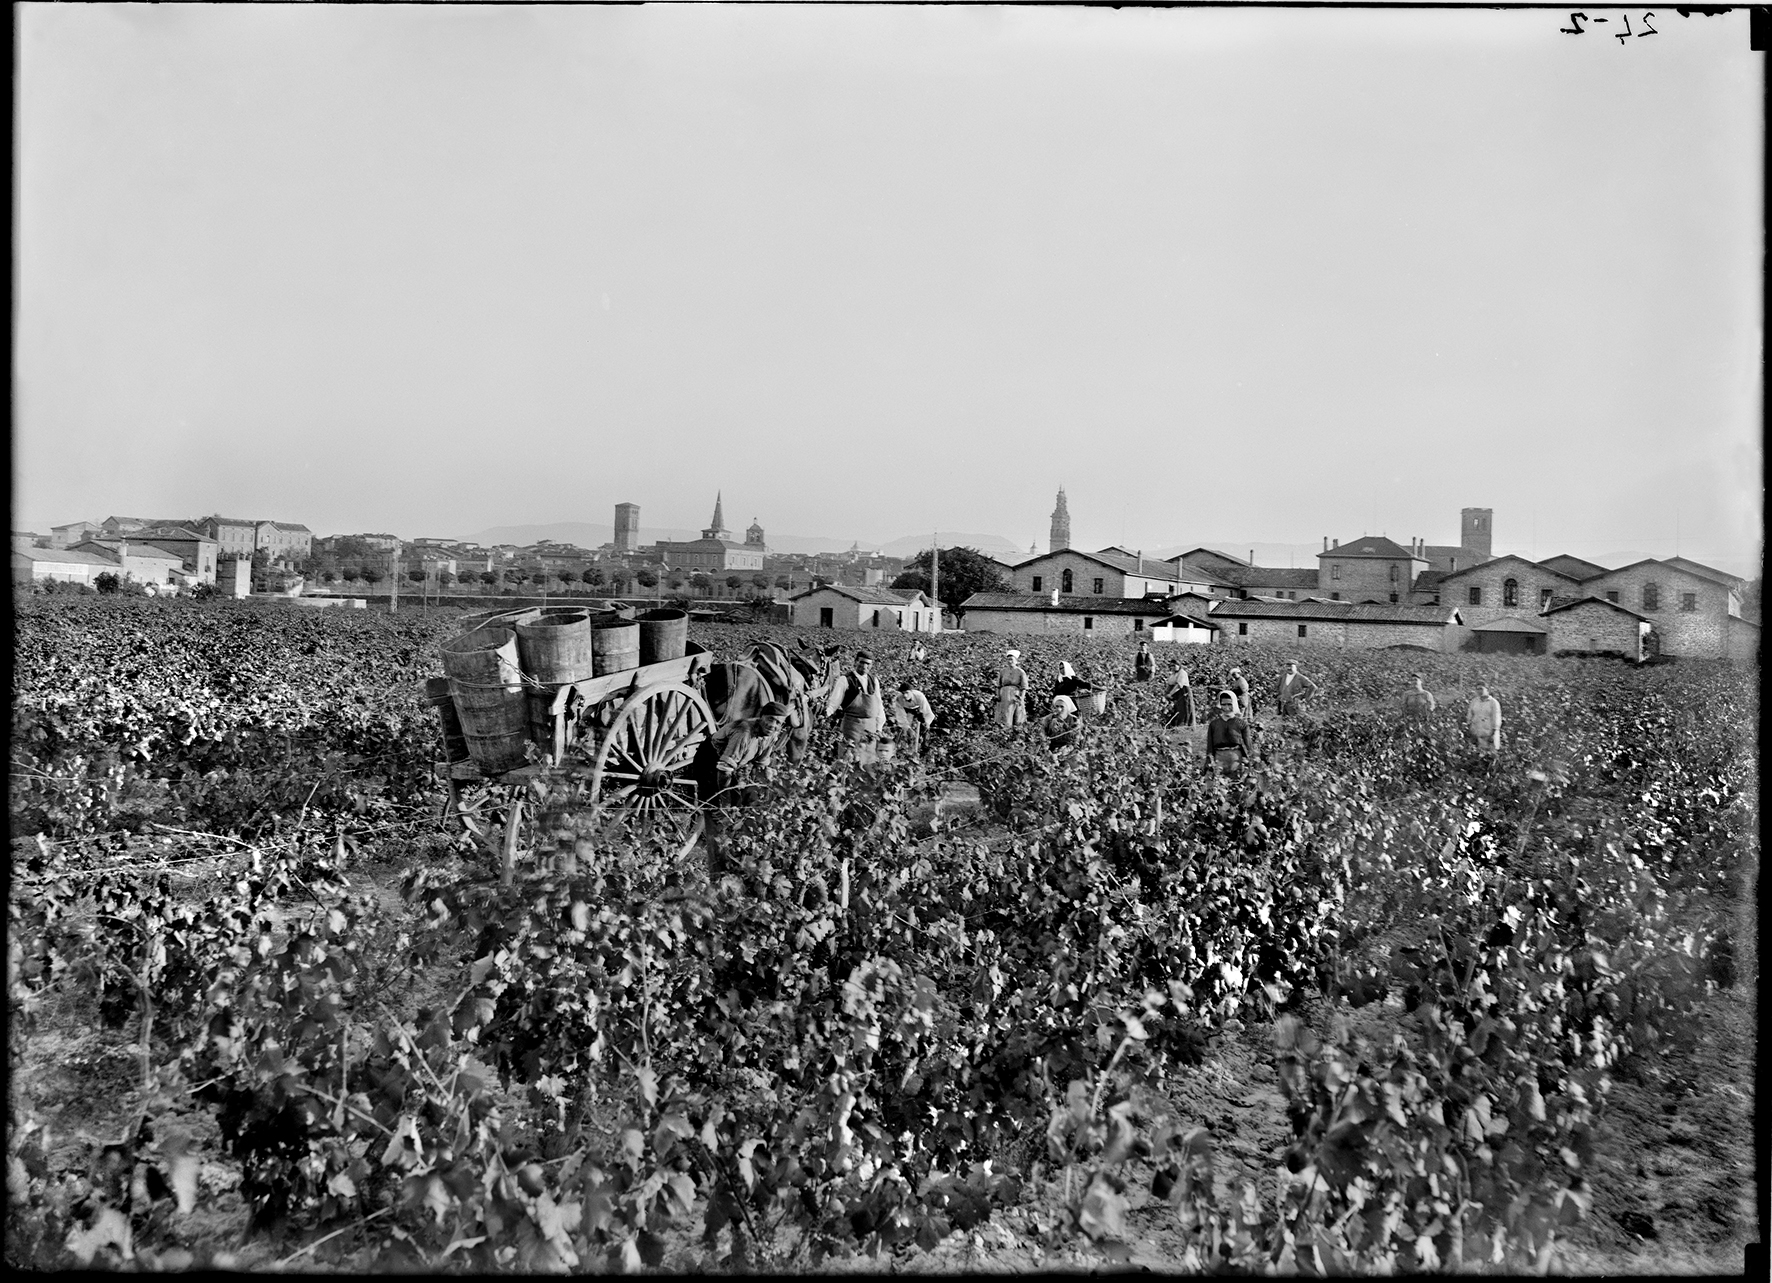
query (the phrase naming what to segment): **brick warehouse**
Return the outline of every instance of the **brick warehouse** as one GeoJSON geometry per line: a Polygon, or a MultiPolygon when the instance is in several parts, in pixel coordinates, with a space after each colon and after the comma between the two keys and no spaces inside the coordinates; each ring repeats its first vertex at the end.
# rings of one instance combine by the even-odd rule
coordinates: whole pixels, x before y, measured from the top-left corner
{"type": "Polygon", "coordinates": [[[1696,658],[1729,658],[1732,622],[1740,617],[1739,581],[1719,571],[1690,562],[1660,561],[1649,559],[1599,575],[1580,583],[1579,595],[1605,598],[1639,613],[1650,622],[1656,636],[1655,647],[1662,655],[1696,658]]]}

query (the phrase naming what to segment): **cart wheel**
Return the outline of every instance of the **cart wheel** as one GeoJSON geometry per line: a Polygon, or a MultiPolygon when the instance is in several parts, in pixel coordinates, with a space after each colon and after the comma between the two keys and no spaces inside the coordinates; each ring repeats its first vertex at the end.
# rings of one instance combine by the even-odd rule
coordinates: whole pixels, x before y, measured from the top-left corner
{"type": "Polygon", "coordinates": [[[596,750],[589,787],[590,800],[607,825],[622,829],[643,840],[661,839],[674,856],[687,855],[701,836],[704,825],[690,768],[699,747],[711,734],[715,724],[707,703],[694,688],[679,683],[663,683],[638,690],[624,702],[596,750]]]}
{"type": "Polygon", "coordinates": [[[449,802],[446,818],[453,820],[462,834],[501,868],[509,867],[514,852],[521,846],[532,846],[533,809],[525,805],[526,786],[486,780],[459,781],[451,777],[449,781],[449,802]]]}

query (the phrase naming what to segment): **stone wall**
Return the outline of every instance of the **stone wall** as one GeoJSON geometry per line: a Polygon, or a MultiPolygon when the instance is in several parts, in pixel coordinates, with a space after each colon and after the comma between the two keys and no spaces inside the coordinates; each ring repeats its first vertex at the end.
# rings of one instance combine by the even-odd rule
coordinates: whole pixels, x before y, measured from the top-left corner
{"type": "Polygon", "coordinates": [[[1615,653],[1634,658],[1639,658],[1639,621],[1630,615],[1597,602],[1587,602],[1552,613],[1544,619],[1551,629],[1549,648],[1551,654],[1568,651],[1591,653],[1615,653]]]}
{"type": "Polygon", "coordinates": [[[1643,563],[1588,580],[1581,585],[1580,593],[1604,598],[1608,592],[1618,592],[1618,604],[1647,616],[1658,636],[1661,655],[1697,658],[1722,658],[1728,655],[1729,611],[1729,590],[1724,586],[1661,563],[1643,563]],[[1652,583],[1658,590],[1658,602],[1652,610],[1645,603],[1645,588],[1652,583]],[[1688,611],[1681,608],[1684,593],[1695,593],[1696,609],[1688,611]]]}
{"type": "Polygon", "coordinates": [[[1344,649],[1375,649],[1398,645],[1417,645],[1438,651],[1449,649],[1454,644],[1449,626],[1423,623],[1383,623],[1364,621],[1217,618],[1224,644],[1286,644],[1344,649]],[[1305,627],[1305,635],[1299,636],[1300,626],[1305,627]]]}
{"type": "Polygon", "coordinates": [[[1328,555],[1319,557],[1318,595],[1325,596],[1340,592],[1340,600],[1353,601],[1375,600],[1388,603],[1390,593],[1397,593],[1399,603],[1408,603],[1412,581],[1412,562],[1407,558],[1392,560],[1369,557],[1353,557],[1337,558],[1333,549],[1328,555]],[[1397,580],[1390,579],[1390,571],[1395,566],[1397,573],[1397,580]]]}
{"type": "Polygon", "coordinates": [[[1164,614],[1154,609],[1150,617],[1114,614],[1090,615],[1060,611],[1015,611],[974,608],[966,611],[963,621],[965,631],[1029,635],[1061,635],[1088,638],[1120,638],[1141,635],[1164,614]]]}
{"type": "Polygon", "coordinates": [[[1583,591],[1574,580],[1517,560],[1502,559],[1466,570],[1444,580],[1439,584],[1440,604],[1457,608],[1466,626],[1472,628],[1504,617],[1537,621],[1545,602],[1544,593],[1554,596],[1582,595],[1583,591]],[[1517,606],[1505,606],[1506,582],[1511,579],[1517,586],[1517,606]],[[1471,603],[1470,597],[1473,588],[1480,593],[1480,603],[1471,603]]]}

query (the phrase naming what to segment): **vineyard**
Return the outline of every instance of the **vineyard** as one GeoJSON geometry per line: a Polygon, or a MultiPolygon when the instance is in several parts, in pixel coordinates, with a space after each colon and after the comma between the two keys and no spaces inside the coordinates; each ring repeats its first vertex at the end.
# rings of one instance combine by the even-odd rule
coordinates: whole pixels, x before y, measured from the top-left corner
{"type": "MultiPolygon", "coordinates": [[[[1017,638],[1038,708],[1065,660],[1083,659],[1112,686],[1108,711],[1061,757],[1034,725],[1006,733],[989,718],[1004,638],[940,636],[914,666],[909,635],[867,635],[886,685],[913,671],[937,714],[921,758],[847,764],[826,724],[803,761],[772,760],[723,824],[726,866],[588,826],[570,777],[534,782],[533,829],[510,886],[482,845],[442,826],[437,718],[420,696],[455,613],[293,612],[230,603],[21,596],[16,602],[9,923],[8,1265],[550,1271],[819,1269],[852,1257],[875,1269],[1133,1266],[1274,1273],[1453,1270],[1737,1270],[1760,1231],[1751,1147],[1758,851],[1757,672],[1699,661],[1654,667],[1516,657],[1160,647],[1156,681],[1133,683],[1131,644],[1017,638]],[[1238,662],[1262,700],[1257,761],[1241,772],[1206,772],[1197,738],[1160,728],[1177,651],[1206,693],[1238,662]],[[1486,760],[1459,736],[1463,706],[1481,680],[1504,702],[1504,750],[1486,760]],[[1276,679],[1298,657],[1325,692],[1295,719],[1271,713],[1276,679]],[[1405,722],[1397,700],[1415,672],[1441,700],[1426,723],[1405,722]]],[[[793,628],[709,624],[693,639],[731,658],[761,637],[797,645],[793,628]]]]}

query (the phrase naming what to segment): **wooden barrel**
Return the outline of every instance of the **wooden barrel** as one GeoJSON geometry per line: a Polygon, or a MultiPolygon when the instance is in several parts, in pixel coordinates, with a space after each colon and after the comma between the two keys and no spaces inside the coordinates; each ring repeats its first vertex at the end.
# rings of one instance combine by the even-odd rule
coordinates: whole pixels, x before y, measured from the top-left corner
{"type": "Polygon", "coordinates": [[[621,622],[595,627],[591,630],[592,653],[595,675],[625,671],[638,667],[640,627],[635,622],[621,622]]]}
{"type": "Polygon", "coordinates": [[[654,609],[638,616],[640,662],[642,666],[682,658],[686,652],[688,618],[684,611],[673,609],[654,609]]]}
{"type": "Polygon", "coordinates": [[[589,613],[579,608],[551,608],[542,610],[535,619],[515,626],[520,665],[525,676],[531,738],[543,749],[553,748],[553,720],[550,707],[560,686],[593,677],[592,630],[589,613]]]}
{"type": "Polygon", "coordinates": [[[470,759],[486,774],[501,774],[527,761],[528,720],[516,639],[511,629],[493,623],[442,643],[440,651],[470,759]]]}
{"type": "Polygon", "coordinates": [[[443,737],[445,752],[445,760],[451,764],[468,760],[470,756],[462,726],[451,696],[449,677],[428,678],[425,687],[426,701],[437,710],[443,737]]]}

